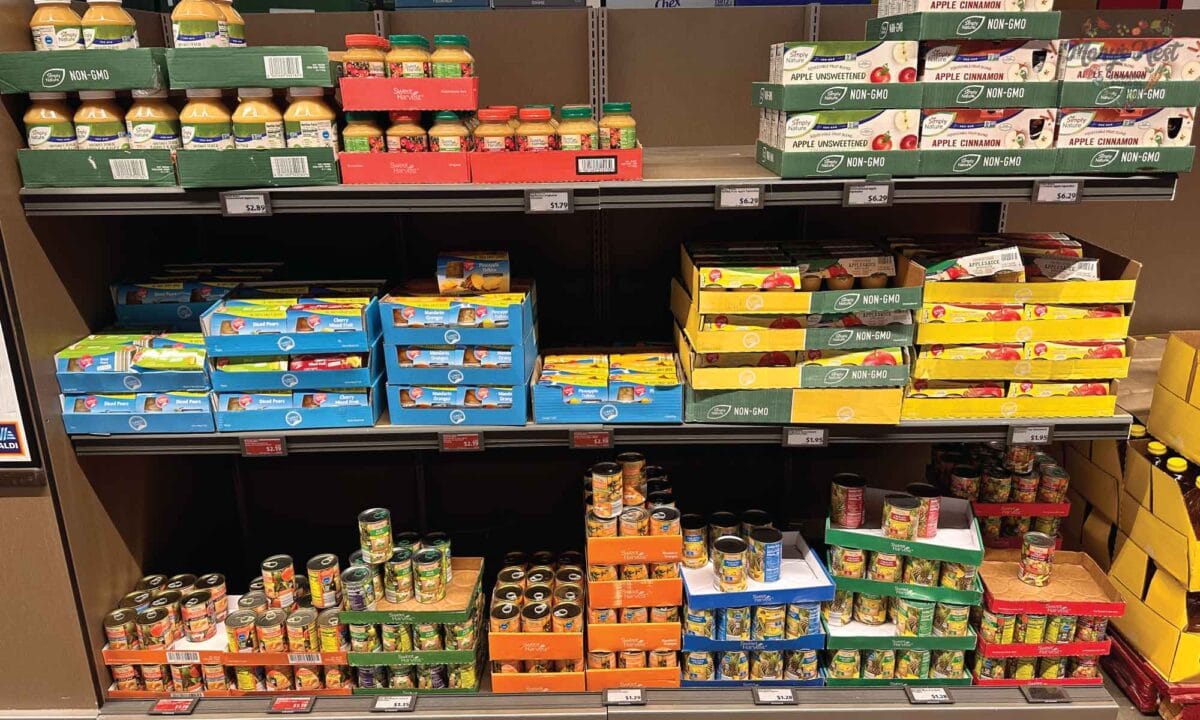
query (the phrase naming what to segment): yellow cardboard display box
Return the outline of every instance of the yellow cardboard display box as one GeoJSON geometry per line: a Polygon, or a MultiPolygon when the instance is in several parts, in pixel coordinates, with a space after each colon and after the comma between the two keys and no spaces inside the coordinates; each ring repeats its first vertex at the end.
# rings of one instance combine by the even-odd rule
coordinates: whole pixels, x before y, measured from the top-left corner
{"type": "Polygon", "coordinates": [[[1163,355],[1152,402],[1148,427],[1150,433],[1193,463],[1200,463],[1200,363],[1200,331],[1171,332],[1163,355]]]}
{"type": "Polygon", "coordinates": [[[1119,496],[1123,474],[1118,449],[1118,441],[1107,440],[1073,442],[1067,445],[1064,451],[1064,466],[1071,478],[1071,489],[1086,502],[1094,506],[1107,517],[1115,519],[1118,514],[1119,496]]]}
{"type": "Polygon", "coordinates": [[[1167,572],[1171,574],[1190,591],[1200,591],[1200,543],[1184,503],[1183,494],[1177,482],[1162,470],[1152,465],[1144,452],[1148,441],[1134,441],[1129,444],[1126,461],[1125,486],[1121,494],[1118,522],[1121,529],[1167,572]]]}

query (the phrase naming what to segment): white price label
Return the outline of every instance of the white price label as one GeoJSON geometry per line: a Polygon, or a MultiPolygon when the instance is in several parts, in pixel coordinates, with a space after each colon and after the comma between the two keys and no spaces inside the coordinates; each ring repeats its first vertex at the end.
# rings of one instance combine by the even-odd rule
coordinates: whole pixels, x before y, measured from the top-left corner
{"type": "Polygon", "coordinates": [[[410,712],[414,711],[417,698],[412,695],[397,695],[395,696],[382,696],[377,698],[372,708],[372,712],[382,712],[389,713],[410,712]]]}
{"type": "Polygon", "coordinates": [[[166,655],[168,664],[198,664],[200,661],[200,653],[197,651],[167,651],[166,655]]]}
{"type": "Polygon", "coordinates": [[[790,427],[784,428],[783,447],[824,447],[828,445],[828,430],[824,428],[799,428],[790,427]]]}
{"type": "Polygon", "coordinates": [[[638,688],[629,689],[619,688],[606,690],[603,697],[603,704],[607,706],[610,705],[646,705],[645,693],[644,689],[638,688]]]}
{"type": "Polygon", "coordinates": [[[569,190],[556,190],[550,191],[532,190],[526,192],[526,213],[572,213],[574,208],[573,193],[569,190]]]}
{"type": "Polygon", "coordinates": [[[1034,201],[1038,203],[1075,203],[1080,201],[1081,197],[1082,181],[1075,180],[1073,181],[1040,181],[1035,184],[1034,201]]]}
{"type": "Polygon", "coordinates": [[[718,186],[716,194],[716,209],[759,209],[763,207],[763,186],[718,186]]]}
{"type": "Polygon", "coordinates": [[[756,705],[796,705],[798,701],[792,688],[758,687],[754,689],[754,701],[756,705]]]}
{"type": "Polygon", "coordinates": [[[953,704],[953,700],[946,689],[942,687],[910,687],[905,688],[911,704],[953,704]]]}
{"type": "Polygon", "coordinates": [[[845,184],[843,205],[847,207],[886,207],[892,204],[894,186],[892,182],[854,182],[845,184]]]}
{"type": "Polygon", "coordinates": [[[226,192],[221,194],[222,209],[225,216],[268,216],[272,213],[269,193],[263,192],[226,192]]]}
{"type": "Polygon", "coordinates": [[[1036,445],[1049,444],[1052,440],[1052,426],[1044,425],[1033,425],[1029,426],[1011,426],[1009,433],[1009,444],[1031,444],[1036,445]]]}

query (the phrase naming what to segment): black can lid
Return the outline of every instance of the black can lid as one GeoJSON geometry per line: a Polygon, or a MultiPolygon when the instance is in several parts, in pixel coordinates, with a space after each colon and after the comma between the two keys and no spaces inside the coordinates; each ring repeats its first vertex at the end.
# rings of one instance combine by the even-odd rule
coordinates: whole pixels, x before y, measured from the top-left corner
{"type": "Polygon", "coordinates": [[[264,582],[263,578],[259,575],[252,579],[248,584],[248,591],[262,591],[264,588],[264,582]]]}
{"type": "Polygon", "coordinates": [[[661,506],[653,509],[650,513],[651,517],[657,521],[674,521],[680,519],[680,513],[675,507],[661,506]]]}
{"type": "Polygon", "coordinates": [[[495,597],[502,600],[509,601],[518,601],[523,595],[523,589],[517,585],[511,585],[507,586],[500,586],[495,589],[495,597]]]}
{"type": "Polygon", "coordinates": [[[364,510],[359,513],[358,518],[358,522],[380,522],[390,519],[390,511],[384,508],[378,507],[364,510]]]}
{"type": "Polygon", "coordinates": [[[781,543],[783,539],[783,533],[774,527],[758,527],[751,531],[750,536],[755,542],[765,544],[772,544],[781,543]]]}
{"type": "Polygon", "coordinates": [[[646,493],[663,493],[670,495],[672,491],[669,481],[665,478],[661,478],[657,479],[649,480],[646,483],[646,493]]]}
{"type": "Polygon", "coordinates": [[[225,576],[219,573],[208,573],[197,578],[196,585],[197,588],[207,589],[220,587],[225,585],[225,576]]]}
{"type": "Polygon", "coordinates": [[[621,452],[616,456],[616,460],[619,464],[639,462],[644,462],[645,458],[644,454],[634,451],[621,452]]]}
{"type": "Polygon", "coordinates": [[[260,590],[254,590],[246,593],[241,596],[238,601],[238,607],[257,607],[268,603],[268,599],[264,592],[260,590]]]}
{"type": "Polygon", "coordinates": [[[764,510],[756,509],[751,509],[744,511],[741,515],[741,522],[748,525],[756,526],[769,525],[772,521],[771,515],[764,510]]]}
{"type": "Polygon", "coordinates": [[[426,564],[436,562],[440,562],[442,557],[442,552],[436,549],[429,548],[418,551],[414,556],[414,562],[422,564],[426,564]]]}
{"type": "Polygon", "coordinates": [[[422,537],[420,542],[423,547],[432,547],[446,545],[450,544],[450,539],[447,533],[438,531],[440,532],[432,532],[428,533],[422,537]]]}
{"type": "Polygon", "coordinates": [[[895,508],[906,509],[914,509],[920,507],[920,502],[918,498],[905,494],[889,494],[884,497],[885,504],[895,508]]]}
{"type": "Polygon", "coordinates": [[[324,627],[332,627],[341,624],[339,608],[334,607],[323,610],[318,615],[318,625],[324,627]]]}
{"type": "Polygon", "coordinates": [[[150,608],[137,614],[137,623],[143,625],[156,623],[165,619],[169,616],[168,611],[164,608],[150,608]]]}
{"type": "Polygon", "coordinates": [[[855,473],[844,472],[833,475],[832,483],[846,487],[865,487],[866,483],[866,479],[860,475],[855,473]]]}
{"type": "Polygon", "coordinates": [[[283,610],[279,608],[271,608],[260,615],[256,621],[256,625],[263,627],[271,627],[281,625],[285,623],[287,618],[287,613],[283,610]]]}
{"type": "Polygon", "coordinates": [[[119,606],[125,608],[135,608],[149,603],[154,597],[152,593],[148,590],[136,590],[128,593],[118,602],[119,606]]]}
{"type": "Polygon", "coordinates": [[[545,584],[550,582],[554,577],[554,573],[547,568],[536,568],[530,570],[526,576],[527,582],[534,584],[545,584]]]}
{"type": "Polygon", "coordinates": [[[604,461],[596,464],[592,466],[591,471],[593,474],[606,475],[612,475],[619,474],[621,470],[620,466],[614,462],[604,461]]]}
{"type": "Polygon", "coordinates": [[[510,619],[515,617],[520,613],[521,609],[519,605],[509,602],[504,602],[493,606],[491,613],[492,617],[498,619],[510,619]]]}
{"type": "Polygon", "coordinates": [[[286,621],[287,625],[293,627],[300,627],[309,625],[317,621],[318,613],[316,609],[309,607],[302,607],[292,612],[288,617],[286,621]]]}
{"type": "Polygon", "coordinates": [[[655,465],[647,465],[644,470],[644,473],[647,481],[656,481],[669,482],[669,476],[665,468],[655,465]]]}
{"type": "Polygon", "coordinates": [[[731,527],[737,525],[737,517],[734,513],[725,511],[713,512],[709,517],[709,524],[714,526],[723,527],[731,527]]]}
{"type": "Polygon", "coordinates": [[[167,589],[177,589],[194,586],[196,582],[196,576],[191,574],[181,574],[171,577],[164,586],[167,589]]]}
{"type": "Polygon", "coordinates": [[[557,582],[571,584],[581,582],[583,578],[583,574],[581,570],[574,567],[566,567],[561,569],[554,575],[557,582]]]}
{"type": "Polygon", "coordinates": [[[552,551],[543,549],[533,552],[530,556],[530,561],[535,565],[551,565],[555,563],[557,554],[552,551]]]}
{"type": "Polygon", "coordinates": [[[975,466],[963,464],[954,466],[951,471],[951,475],[966,478],[979,478],[981,474],[979,469],[975,466]]]}
{"type": "Polygon", "coordinates": [[[582,566],[584,562],[584,554],[576,550],[567,550],[560,553],[559,552],[558,561],[560,565],[582,566]]]}
{"type": "Polygon", "coordinates": [[[404,531],[393,535],[393,545],[398,546],[414,546],[420,544],[420,534],[414,531],[404,531]]]}
{"type": "Polygon", "coordinates": [[[306,567],[311,571],[317,571],[331,567],[338,567],[338,559],[336,555],[332,553],[323,553],[313,557],[307,562],[306,567]]]}
{"type": "Polygon", "coordinates": [[[179,590],[167,590],[150,600],[150,607],[165,607],[182,602],[183,595],[179,590]]]}
{"type": "Polygon", "coordinates": [[[706,527],[706,523],[702,515],[692,513],[682,515],[680,520],[682,529],[687,530],[698,530],[706,527]]]}
{"type": "Polygon", "coordinates": [[[647,503],[653,506],[660,506],[674,504],[674,499],[672,493],[668,491],[656,491],[647,495],[647,503]]]}
{"type": "Polygon", "coordinates": [[[136,621],[137,617],[137,613],[131,608],[118,608],[108,613],[105,617],[103,625],[107,627],[123,625],[136,621]]]}
{"type": "Polygon", "coordinates": [[[194,607],[200,605],[206,605],[212,602],[212,596],[210,591],[206,590],[197,590],[184,596],[181,601],[182,605],[188,607],[194,607]]]}
{"type": "Polygon", "coordinates": [[[735,536],[722,536],[715,541],[713,547],[718,551],[724,554],[737,554],[747,551],[747,544],[742,538],[735,536]]]}
{"type": "Polygon", "coordinates": [[[910,494],[919,498],[924,498],[941,497],[941,492],[935,486],[929,483],[915,482],[907,485],[905,489],[910,494]]]}
{"type": "Polygon", "coordinates": [[[550,606],[546,603],[542,602],[538,602],[525,606],[522,612],[522,616],[529,619],[540,619],[548,616],[550,612],[550,606]]]}
{"type": "Polygon", "coordinates": [[[143,577],[135,586],[135,590],[153,590],[166,584],[168,577],[163,574],[152,574],[143,577]]]}
{"type": "Polygon", "coordinates": [[[282,554],[277,554],[267,558],[262,562],[261,567],[264,571],[272,571],[281,570],[285,568],[292,567],[293,563],[293,559],[290,555],[282,554]]]}
{"type": "Polygon", "coordinates": [[[235,628],[251,626],[255,624],[258,616],[253,610],[243,609],[228,614],[225,620],[226,626],[235,628]]]}
{"type": "Polygon", "coordinates": [[[570,602],[565,602],[555,606],[553,611],[555,616],[561,618],[568,618],[577,617],[582,614],[582,609],[580,605],[570,602]]]}
{"type": "Polygon", "coordinates": [[[527,561],[527,557],[526,553],[519,551],[512,551],[505,554],[502,563],[503,566],[511,566],[524,565],[527,561]]]}

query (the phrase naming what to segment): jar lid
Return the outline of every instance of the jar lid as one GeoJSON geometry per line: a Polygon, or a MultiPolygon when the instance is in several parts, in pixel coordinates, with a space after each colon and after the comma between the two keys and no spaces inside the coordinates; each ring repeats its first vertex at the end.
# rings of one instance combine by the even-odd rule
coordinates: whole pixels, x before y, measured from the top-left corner
{"type": "Polygon", "coordinates": [[[353,47],[372,47],[377,45],[379,36],[372,34],[364,34],[349,34],[345,36],[345,43],[348,48],[353,47]]]}
{"type": "Polygon", "coordinates": [[[1167,450],[1166,445],[1158,441],[1151,441],[1147,446],[1147,450],[1149,454],[1161,456],[1166,454],[1167,450]]]}
{"type": "Polygon", "coordinates": [[[510,116],[507,110],[498,108],[488,108],[477,111],[477,116],[480,121],[487,122],[506,122],[510,116]]]}
{"type": "Polygon", "coordinates": [[[294,97],[322,97],[324,94],[324,89],[317,87],[294,87],[289,89],[290,95],[294,97]]]}
{"type": "Polygon", "coordinates": [[[491,109],[502,110],[507,113],[509,118],[516,117],[518,112],[518,106],[514,105],[493,105],[488,107],[491,109]]]}
{"type": "Polygon", "coordinates": [[[520,109],[519,118],[522,121],[547,121],[551,118],[551,113],[549,109],[542,107],[528,107],[520,109]]]}
{"type": "Polygon", "coordinates": [[[561,115],[563,119],[590,119],[592,116],[591,108],[587,106],[571,106],[562,108],[561,115]]]}
{"type": "Polygon", "coordinates": [[[524,106],[525,108],[546,109],[553,115],[555,111],[556,107],[554,104],[528,104],[524,106]]]}
{"type": "Polygon", "coordinates": [[[160,88],[161,89],[133,89],[131,92],[133,98],[138,99],[145,99],[149,98],[154,99],[166,99],[169,95],[168,90],[160,88]]]}
{"type": "Polygon", "coordinates": [[[456,112],[450,111],[438,111],[434,117],[435,121],[442,122],[458,122],[460,119],[456,112]]]}
{"type": "Polygon", "coordinates": [[[80,91],[79,96],[81,100],[94,100],[115,99],[116,95],[114,91],[108,90],[91,90],[89,91],[80,91]]]}
{"type": "Polygon", "coordinates": [[[1175,473],[1181,473],[1186,471],[1188,466],[1186,460],[1180,457],[1172,457],[1167,460],[1166,465],[1168,471],[1175,473]]]}
{"type": "Polygon", "coordinates": [[[424,48],[428,48],[429,44],[428,40],[422,35],[409,34],[395,34],[388,37],[388,41],[391,46],[418,46],[424,48]]]}
{"type": "Polygon", "coordinates": [[[197,97],[200,98],[217,98],[221,97],[222,91],[219,89],[188,89],[185,94],[189,98],[197,97]]]}
{"type": "Polygon", "coordinates": [[[31,100],[65,100],[68,95],[64,92],[32,92],[28,94],[31,100]]]}
{"type": "Polygon", "coordinates": [[[351,112],[346,112],[345,115],[347,122],[374,122],[375,116],[373,112],[353,111],[351,112]]]}
{"type": "Polygon", "coordinates": [[[466,35],[458,34],[444,34],[442,35],[434,35],[434,45],[460,45],[466,47],[470,46],[469,40],[466,35]]]}
{"type": "Polygon", "coordinates": [[[55,4],[69,4],[70,0],[34,0],[34,5],[55,4]]]}
{"type": "Polygon", "coordinates": [[[90,4],[94,3],[99,4],[114,4],[118,6],[122,4],[122,0],[86,0],[90,4]]]}
{"type": "Polygon", "coordinates": [[[389,114],[390,121],[394,124],[404,123],[419,124],[420,116],[420,112],[410,111],[391,111],[389,114]]]}
{"type": "Polygon", "coordinates": [[[271,88],[251,87],[245,88],[238,88],[237,93],[239,98],[268,98],[272,96],[273,92],[271,88]]]}
{"type": "Polygon", "coordinates": [[[631,113],[631,103],[627,102],[610,102],[603,104],[602,109],[604,113],[631,113]]]}

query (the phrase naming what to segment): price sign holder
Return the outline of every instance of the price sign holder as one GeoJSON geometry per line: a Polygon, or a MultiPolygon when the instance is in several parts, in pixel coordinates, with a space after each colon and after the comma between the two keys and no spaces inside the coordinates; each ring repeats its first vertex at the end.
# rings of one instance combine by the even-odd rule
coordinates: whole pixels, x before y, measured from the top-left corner
{"type": "Polygon", "coordinates": [[[905,691],[910,704],[919,705],[927,705],[954,704],[954,701],[945,688],[941,687],[919,687],[905,686],[905,691]]]}
{"type": "Polygon", "coordinates": [[[1071,698],[1062,686],[1036,685],[1023,685],[1019,688],[1029,704],[1068,704],[1072,702],[1071,698]]]}
{"type": "Polygon", "coordinates": [[[444,432],[439,434],[439,451],[444,452],[474,452],[483,451],[485,446],[484,438],[482,432],[464,432],[456,433],[444,432]]]}
{"type": "Polygon", "coordinates": [[[715,188],[714,202],[716,210],[732,210],[761,209],[763,205],[763,185],[720,185],[715,188]]]}
{"type": "Polygon", "coordinates": [[[413,712],[416,706],[417,698],[415,695],[398,695],[394,696],[381,696],[377,698],[370,712],[391,713],[396,713],[413,712]]]}
{"type": "Polygon", "coordinates": [[[828,443],[828,430],[824,428],[800,427],[784,427],[782,446],[796,448],[807,448],[826,447],[828,443]]]}
{"type": "Polygon", "coordinates": [[[1049,444],[1053,441],[1053,425],[1014,425],[1009,427],[1008,438],[1008,444],[1040,445],[1049,444]]]}
{"type": "Polygon", "coordinates": [[[241,453],[243,457],[282,457],[288,455],[286,438],[281,436],[273,438],[241,438],[241,453]]]}
{"type": "Polygon", "coordinates": [[[265,191],[229,191],[220,193],[220,198],[222,214],[227,217],[259,217],[272,215],[272,210],[270,194],[265,191]]]}
{"type": "Polygon", "coordinates": [[[868,180],[847,182],[844,186],[843,207],[889,207],[893,204],[894,196],[894,182],[890,180],[868,180]]]}
{"type": "Polygon", "coordinates": [[[267,712],[274,714],[301,714],[310,713],[314,705],[314,697],[310,696],[304,696],[300,697],[282,697],[272,698],[267,712]]]}
{"type": "Polygon", "coordinates": [[[190,698],[163,698],[155,701],[148,712],[151,715],[191,715],[194,711],[198,703],[198,698],[192,697],[190,698]]]}
{"type": "Polygon", "coordinates": [[[525,212],[531,214],[556,214],[560,213],[567,214],[574,212],[574,198],[572,189],[542,190],[536,190],[526,189],[524,194],[525,212]]]}
{"type": "Polygon", "coordinates": [[[633,706],[646,705],[646,701],[645,690],[641,688],[625,689],[627,688],[611,688],[604,691],[603,700],[603,706],[633,706]]]}
{"type": "Polygon", "coordinates": [[[1083,180],[1044,179],[1046,180],[1035,180],[1032,198],[1035,203],[1077,203],[1081,201],[1083,184],[1083,180]]]}
{"type": "Polygon", "coordinates": [[[793,688],[767,687],[753,687],[753,691],[754,705],[794,705],[798,704],[798,699],[793,688]]]}
{"type": "Polygon", "coordinates": [[[573,449],[605,449],[613,447],[612,430],[600,429],[598,430],[570,430],[570,447],[573,449]]]}

